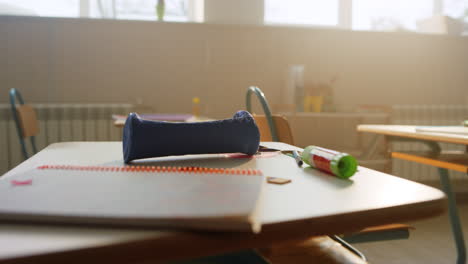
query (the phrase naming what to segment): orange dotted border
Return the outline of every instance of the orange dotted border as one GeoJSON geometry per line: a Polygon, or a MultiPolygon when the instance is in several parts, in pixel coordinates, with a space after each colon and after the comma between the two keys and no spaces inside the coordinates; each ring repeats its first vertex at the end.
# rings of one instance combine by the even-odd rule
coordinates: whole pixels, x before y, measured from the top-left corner
{"type": "Polygon", "coordinates": [[[224,174],[249,175],[263,175],[261,171],[256,169],[243,169],[221,168],[193,167],[150,166],[92,166],[70,165],[43,165],[36,168],[43,170],[49,169],[60,170],[69,170],[92,171],[100,171],[123,172],[171,172],[194,173],[201,173],[224,174]]]}

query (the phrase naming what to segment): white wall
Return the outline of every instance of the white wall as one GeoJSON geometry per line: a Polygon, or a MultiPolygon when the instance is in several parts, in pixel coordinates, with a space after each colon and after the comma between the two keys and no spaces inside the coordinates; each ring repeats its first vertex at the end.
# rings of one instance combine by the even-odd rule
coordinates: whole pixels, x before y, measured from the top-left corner
{"type": "Polygon", "coordinates": [[[287,67],[292,64],[305,64],[305,84],[317,81],[325,81],[337,75],[339,79],[334,86],[335,100],[340,105],[371,104],[432,104],[436,103],[453,104],[466,103],[468,92],[468,38],[402,33],[357,32],[328,29],[245,25],[175,23],[48,18],[0,17],[0,95],[0,102],[7,102],[7,89],[15,87],[21,90],[29,102],[134,102],[140,100],[162,112],[191,112],[191,98],[199,95],[205,108],[205,114],[216,117],[226,117],[244,106],[245,91],[249,85],[256,85],[263,89],[271,103],[281,103],[280,93],[285,84],[287,67]]]}

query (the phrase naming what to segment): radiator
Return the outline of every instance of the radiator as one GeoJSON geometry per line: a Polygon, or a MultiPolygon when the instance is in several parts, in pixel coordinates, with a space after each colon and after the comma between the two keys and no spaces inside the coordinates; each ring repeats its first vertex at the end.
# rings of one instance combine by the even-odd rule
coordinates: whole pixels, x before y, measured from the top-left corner
{"type": "MultiPolygon", "coordinates": [[[[39,120],[40,130],[39,134],[36,138],[36,142],[38,150],[43,148],[52,143],[66,141],[120,141],[122,136],[122,130],[113,126],[111,114],[122,114],[126,115],[134,109],[133,105],[129,104],[36,104],[32,106],[35,108],[39,120]]],[[[0,104],[0,175],[17,165],[23,161],[16,129],[10,109],[10,105],[4,104],[0,104]]]]}
{"type": "MultiPolygon", "coordinates": [[[[461,122],[468,119],[468,105],[394,105],[392,108],[392,123],[404,125],[461,125],[461,122]]],[[[431,166],[419,164],[413,162],[393,159],[392,174],[417,181],[434,180],[439,180],[437,169],[431,166]]],[[[429,150],[428,146],[418,143],[398,143],[396,142],[391,145],[393,151],[420,151],[429,150]]],[[[442,150],[464,150],[466,146],[454,144],[441,143],[442,150]]],[[[463,179],[468,180],[467,174],[451,171],[450,174],[451,179],[463,179]]]]}

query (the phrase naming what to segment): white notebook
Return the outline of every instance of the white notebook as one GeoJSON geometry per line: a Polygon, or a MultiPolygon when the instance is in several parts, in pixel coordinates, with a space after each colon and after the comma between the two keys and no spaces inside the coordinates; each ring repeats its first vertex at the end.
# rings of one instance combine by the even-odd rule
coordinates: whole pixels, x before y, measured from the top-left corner
{"type": "Polygon", "coordinates": [[[459,135],[468,135],[468,127],[458,126],[424,126],[420,127],[417,127],[416,130],[417,132],[436,133],[450,134],[459,135]]]}
{"type": "Polygon", "coordinates": [[[259,203],[265,179],[259,170],[214,169],[187,167],[143,167],[97,167],[73,166],[49,166],[35,169],[6,178],[0,179],[0,220],[57,223],[92,224],[119,225],[130,226],[235,231],[260,231],[259,210],[259,203]]]}

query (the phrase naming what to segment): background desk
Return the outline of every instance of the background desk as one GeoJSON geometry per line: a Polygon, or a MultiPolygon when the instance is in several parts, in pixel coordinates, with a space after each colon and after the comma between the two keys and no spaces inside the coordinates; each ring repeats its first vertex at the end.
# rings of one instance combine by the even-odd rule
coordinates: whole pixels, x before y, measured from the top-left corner
{"type": "MultiPolygon", "coordinates": [[[[147,120],[165,121],[174,122],[198,122],[209,121],[214,120],[207,117],[199,116],[195,116],[187,114],[156,114],[152,115],[150,114],[146,114],[147,120]],[[157,117],[162,117],[166,119],[154,119],[157,117]]],[[[113,115],[113,123],[115,127],[123,128],[125,124],[126,118],[125,116],[117,115],[113,115]]],[[[144,119],[145,119],[145,115],[140,116],[144,119]]]]}
{"type": "MultiPolygon", "coordinates": [[[[284,185],[266,184],[262,221],[263,225],[261,234],[231,233],[182,232],[117,228],[36,225],[30,224],[0,224],[0,261],[20,263],[74,263],[104,262],[123,263],[188,258],[215,254],[247,248],[264,247],[281,241],[302,239],[315,235],[343,233],[353,231],[369,226],[429,217],[444,211],[444,194],[439,190],[386,174],[360,167],[358,173],[350,180],[342,180],[312,169],[300,169],[290,157],[280,154],[281,162],[272,162],[267,158],[239,159],[223,159],[223,164],[231,162],[232,167],[261,169],[265,175],[292,178],[292,183],[284,185]]],[[[44,164],[101,165],[123,165],[122,156],[122,146],[120,142],[70,142],[51,145],[3,176],[7,181],[9,175],[44,164]]],[[[295,148],[281,143],[266,143],[267,146],[274,148],[280,147],[295,148]]],[[[215,167],[220,164],[213,159],[201,165],[215,167]]]]}
{"type": "Polygon", "coordinates": [[[441,184],[448,198],[450,218],[453,234],[457,249],[458,255],[457,264],[464,264],[466,260],[466,251],[464,239],[455,199],[448,175],[448,169],[460,171],[468,174],[468,154],[465,152],[457,152],[443,153],[438,143],[439,142],[468,145],[468,136],[440,133],[415,132],[418,126],[386,125],[358,125],[357,131],[377,134],[368,148],[367,156],[372,156],[377,147],[378,139],[377,135],[382,135],[393,141],[412,141],[420,142],[427,145],[432,150],[428,152],[409,153],[395,152],[392,153],[392,157],[433,166],[438,168],[441,184]]]}

